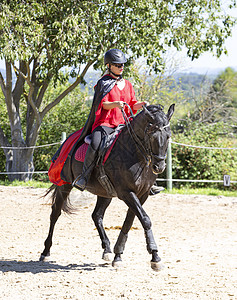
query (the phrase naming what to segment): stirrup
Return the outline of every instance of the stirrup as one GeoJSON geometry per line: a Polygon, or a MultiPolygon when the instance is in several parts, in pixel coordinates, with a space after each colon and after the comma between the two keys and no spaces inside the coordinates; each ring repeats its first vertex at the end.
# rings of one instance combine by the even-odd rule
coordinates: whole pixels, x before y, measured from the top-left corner
{"type": "Polygon", "coordinates": [[[81,174],[78,179],[78,177],[77,177],[72,184],[72,186],[80,190],[80,191],[84,191],[86,187],[87,183],[87,181],[81,174]]]}

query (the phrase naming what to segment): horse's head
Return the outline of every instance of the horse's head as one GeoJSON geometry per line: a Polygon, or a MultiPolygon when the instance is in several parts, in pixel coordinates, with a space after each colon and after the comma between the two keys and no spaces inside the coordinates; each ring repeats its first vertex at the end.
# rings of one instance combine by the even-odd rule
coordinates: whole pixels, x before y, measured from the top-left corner
{"type": "Polygon", "coordinates": [[[151,105],[143,108],[145,116],[147,120],[144,135],[145,146],[148,152],[151,159],[151,163],[153,174],[157,175],[163,172],[166,166],[165,162],[167,151],[169,139],[171,136],[171,132],[169,122],[174,112],[174,108],[175,104],[172,104],[169,108],[167,114],[165,114],[161,105],[151,105]]]}

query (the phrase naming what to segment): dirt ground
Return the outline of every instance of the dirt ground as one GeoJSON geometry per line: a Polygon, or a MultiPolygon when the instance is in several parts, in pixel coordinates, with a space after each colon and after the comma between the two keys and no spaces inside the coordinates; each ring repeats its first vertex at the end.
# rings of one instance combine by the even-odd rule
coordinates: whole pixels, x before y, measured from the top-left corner
{"type": "MultiPolygon", "coordinates": [[[[73,191],[72,196],[73,202],[78,209],[78,214],[70,216],[62,214],[56,226],[50,260],[46,262],[38,262],[48,232],[50,211],[49,199],[40,198],[46,190],[29,188],[0,186],[0,219],[1,233],[0,256],[0,299],[41,299],[143,299],[237,299],[237,198],[233,198],[209,196],[191,196],[160,194],[149,198],[144,206],[152,221],[154,235],[159,248],[159,252],[165,266],[161,272],[155,272],[150,267],[150,255],[146,252],[145,238],[141,225],[136,219],[130,232],[123,257],[124,267],[116,269],[101,259],[102,253],[101,245],[98,234],[91,218],[96,198],[86,192],[73,191]]],[[[115,198],[106,213],[104,224],[113,246],[120,231],[115,227],[122,225],[126,212],[126,205],[121,201],[115,198]]]]}

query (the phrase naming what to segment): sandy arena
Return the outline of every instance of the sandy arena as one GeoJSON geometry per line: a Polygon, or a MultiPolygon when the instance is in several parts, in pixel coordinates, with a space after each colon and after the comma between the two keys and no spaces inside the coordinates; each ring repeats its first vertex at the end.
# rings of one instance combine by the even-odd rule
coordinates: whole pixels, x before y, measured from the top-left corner
{"type": "MultiPolygon", "coordinates": [[[[73,191],[72,199],[78,209],[78,214],[69,216],[63,213],[56,225],[51,252],[50,260],[46,262],[38,262],[39,258],[44,246],[44,241],[48,232],[51,208],[49,199],[40,198],[46,190],[21,187],[8,187],[0,186],[1,236],[0,259],[0,299],[29,300],[60,299],[129,299],[133,300],[166,299],[237,299],[237,198],[233,198],[209,196],[190,196],[161,194],[149,198],[144,206],[152,221],[154,235],[159,248],[159,253],[165,266],[161,272],[154,272],[149,265],[151,257],[146,250],[144,232],[137,218],[129,235],[123,257],[124,266],[119,269],[114,269],[111,264],[107,263],[101,259],[102,254],[101,243],[91,217],[95,203],[96,197],[86,192],[73,191]]],[[[118,227],[122,225],[126,212],[126,205],[121,201],[115,198],[105,214],[104,224],[113,246],[119,233],[118,227]]]]}

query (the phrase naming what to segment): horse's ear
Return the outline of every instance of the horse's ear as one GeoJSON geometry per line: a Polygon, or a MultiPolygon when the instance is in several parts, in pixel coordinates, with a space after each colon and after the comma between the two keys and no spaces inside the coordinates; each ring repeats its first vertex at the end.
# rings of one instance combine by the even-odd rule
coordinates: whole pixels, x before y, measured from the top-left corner
{"type": "Polygon", "coordinates": [[[154,120],[154,116],[150,113],[146,107],[146,105],[143,105],[142,107],[146,116],[151,120],[152,123],[154,120]]]}
{"type": "Polygon", "coordinates": [[[167,115],[166,115],[168,120],[168,122],[171,118],[174,112],[174,110],[175,104],[173,104],[169,107],[168,111],[167,115]]]}

